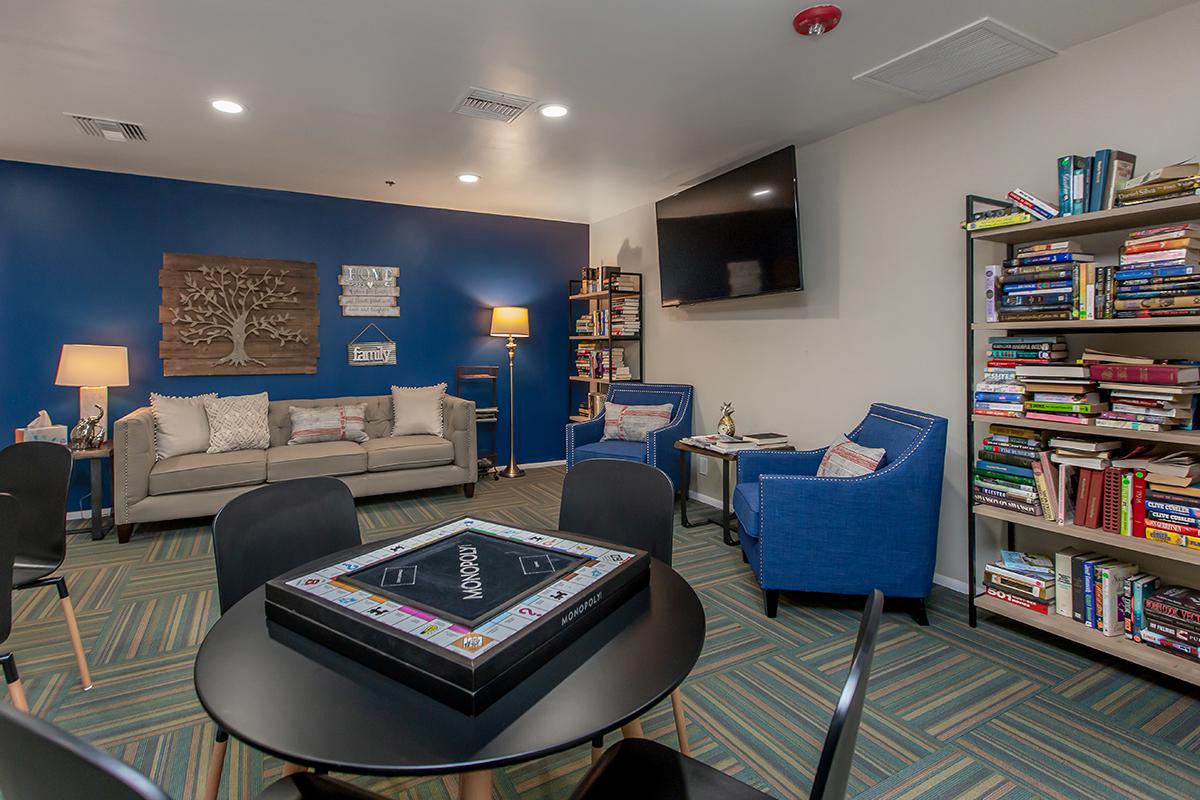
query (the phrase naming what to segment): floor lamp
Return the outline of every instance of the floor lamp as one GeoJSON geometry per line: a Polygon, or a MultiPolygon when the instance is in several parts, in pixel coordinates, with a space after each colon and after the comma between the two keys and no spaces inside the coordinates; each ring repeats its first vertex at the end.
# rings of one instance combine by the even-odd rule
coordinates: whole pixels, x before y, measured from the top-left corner
{"type": "Polygon", "coordinates": [[[515,450],[515,415],[514,364],[516,345],[515,338],[528,338],[529,332],[528,309],[523,307],[495,307],[492,311],[492,317],[490,335],[497,337],[507,337],[506,347],[508,352],[509,372],[509,423],[510,454],[508,466],[500,473],[503,477],[514,478],[521,477],[526,473],[518,467],[515,450]]]}

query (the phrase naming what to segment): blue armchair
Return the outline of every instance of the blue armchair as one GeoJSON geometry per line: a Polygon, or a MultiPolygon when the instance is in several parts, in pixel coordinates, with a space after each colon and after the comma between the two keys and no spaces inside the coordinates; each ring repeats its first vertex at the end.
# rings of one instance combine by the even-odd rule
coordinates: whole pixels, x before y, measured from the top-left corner
{"type": "Polygon", "coordinates": [[[669,402],[673,405],[672,419],[668,425],[650,433],[645,442],[603,440],[604,414],[586,422],[566,425],[567,471],[583,460],[599,458],[632,460],[659,468],[669,476],[675,489],[679,487],[679,460],[673,450],[675,441],[692,435],[692,403],[693,387],[689,385],[668,384],[619,383],[611,385],[606,399],[611,402],[634,405],[659,405],[669,402]]]}
{"type": "Polygon", "coordinates": [[[815,477],[825,449],[796,452],[757,452],[740,454],[733,507],[739,521],[743,554],[763,591],[766,616],[776,617],[779,590],[866,595],[876,587],[889,597],[912,598],[914,618],[921,624],[928,624],[924,603],[931,590],[936,551],[947,429],[946,419],[895,406],[876,403],[848,438],[864,446],[886,449],[885,464],[872,474],[851,478],[815,477]]]}

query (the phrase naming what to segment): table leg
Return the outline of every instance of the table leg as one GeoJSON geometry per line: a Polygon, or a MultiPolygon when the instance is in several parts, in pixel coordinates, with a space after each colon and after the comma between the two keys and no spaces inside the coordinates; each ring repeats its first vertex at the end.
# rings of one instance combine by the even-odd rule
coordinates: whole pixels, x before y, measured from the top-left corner
{"type": "Polygon", "coordinates": [[[642,724],[639,719],[621,726],[622,736],[627,739],[634,738],[645,738],[642,724]]]}
{"type": "Polygon", "coordinates": [[[476,771],[461,773],[459,777],[459,800],[491,800],[493,784],[491,770],[476,771]]]}
{"type": "Polygon", "coordinates": [[[303,773],[308,771],[307,768],[292,762],[284,761],[281,775],[284,777],[295,774],[303,773]]]}
{"type": "Polygon", "coordinates": [[[93,540],[100,540],[104,538],[107,532],[103,525],[103,497],[101,463],[104,459],[94,458],[90,460],[91,506],[91,532],[93,540]]]}
{"type": "Polygon", "coordinates": [[[690,490],[690,471],[687,461],[687,453],[681,450],[679,454],[680,468],[680,513],[681,525],[686,528],[692,528],[700,526],[707,523],[703,522],[697,523],[692,523],[688,517],[687,506],[690,490]]]}
{"type": "Polygon", "coordinates": [[[727,546],[737,546],[740,542],[732,536],[731,501],[730,468],[731,460],[722,460],[722,479],[723,485],[722,508],[722,518],[723,540],[727,546]]]}

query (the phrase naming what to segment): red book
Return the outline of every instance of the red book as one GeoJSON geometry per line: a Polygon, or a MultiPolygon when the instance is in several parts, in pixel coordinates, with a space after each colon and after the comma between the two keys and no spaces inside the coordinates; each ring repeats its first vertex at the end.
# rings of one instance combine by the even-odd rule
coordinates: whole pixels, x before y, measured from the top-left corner
{"type": "Polygon", "coordinates": [[[1121,486],[1124,469],[1113,467],[1108,467],[1103,472],[1103,486],[1101,504],[1101,527],[1108,533],[1120,534],[1121,510],[1121,486]]]}
{"type": "Polygon", "coordinates": [[[1101,513],[1104,484],[1102,470],[1088,470],[1093,473],[1088,495],[1086,516],[1084,522],[1085,527],[1096,529],[1100,528],[1101,513]]]}
{"type": "Polygon", "coordinates": [[[1190,237],[1182,237],[1173,239],[1148,242],[1143,242],[1127,245],[1122,248],[1122,252],[1126,254],[1131,254],[1173,249],[1194,247],[1190,237]]]}
{"type": "Polygon", "coordinates": [[[1087,501],[1090,494],[1090,490],[1093,470],[1082,468],[1079,471],[1079,476],[1077,492],[1075,500],[1075,506],[1073,524],[1079,526],[1083,526],[1087,515],[1087,501]]]}
{"type": "Polygon", "coordinates": [[[1132,365],[1110,364],[1089,364],[1089,378],[1098,381],[1169,385],[1175,385],[1194,382],[1200,379],[1200,371],[1195,366],[1177,365],[1132,365]]]}
{"type": "Polygon", "coordinates": [[[1049,615],[1051,606],[1046,603],[1038,602],[1024,598],[987,586],[986,591],[987,595],[1028,610],[1044,615],[1049,615]]]}
{"type": "Polygon", "coordinates": [[[1145,510],[1146,488],[1146,472],[1142,470],[1134,470],[1131,485],[1131,536],[1139,538],[1145,538],[1145,510]]]}
{"type": "Polygon", "coordinates": [[[1154,519],[1143,521],[1143,533],[1146,526],[1147,527],[1181,535],[1200,536],[1200,528],[1154,519]]]}

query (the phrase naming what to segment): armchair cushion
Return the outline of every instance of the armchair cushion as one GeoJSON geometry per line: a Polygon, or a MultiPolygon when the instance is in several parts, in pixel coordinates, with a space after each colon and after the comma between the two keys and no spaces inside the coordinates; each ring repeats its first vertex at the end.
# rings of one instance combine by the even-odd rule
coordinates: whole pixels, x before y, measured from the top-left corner
{"type": "Polygon", "coordinates": [[[589,459],[602,458],[629,460],[646,463],[646,445],[642,442],[615,440],[603,440],[598,442],[582,445],[577,445],[575,449],[575,461],[577,462],[589,459]]]}
{"type": "Polygon", "coordinates": [[[657,405],[628,405],[610,402],[605,402],[603,440],[619,440],[637,442],[643,442],[650,432],[664,427],[670,424],[673,410],[672,404],[668,403],[657,405]]]}
{"type": "Polygon", "coordinates": [[[759,523],[760,501],[759,483],[756,481],[748,483],[739,483],[735,490],[732,501],[733,509],[737,517],[740,532],[745,536],[757,539],[759,535],[759,523]]]}
{"type": "Polygon", "coordinates": [[[828,447],[817,471],[817,477],[854,477],[873,473],[886,461],[887,453],[884,448],[870,448],[856,443],[843,436],[828,447]]]}

